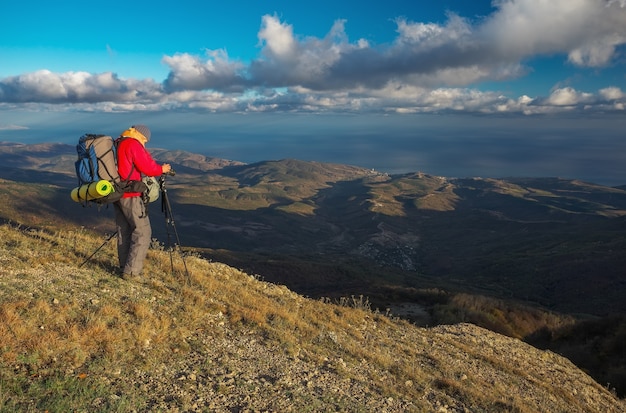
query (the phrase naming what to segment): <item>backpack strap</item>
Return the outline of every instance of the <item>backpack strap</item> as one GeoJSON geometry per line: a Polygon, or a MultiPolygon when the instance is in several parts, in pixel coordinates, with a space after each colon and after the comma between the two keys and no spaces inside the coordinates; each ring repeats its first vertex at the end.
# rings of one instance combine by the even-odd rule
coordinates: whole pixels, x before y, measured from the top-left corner
{"type": "MultiPolygon", "coordinates": [[[[113,156],[116,157],[116,154],[113,147],[112,147],[100,155],[97,159],[98,159],[98,167],[102,166],[106,172],[108,176],[109,176],[113,177],[114,175],[109,169],[106,164],[105,162],[101,162],[101,158],[104,158],[104,156],[111,152],[113,152],[113,156]]],[[[117,159],[115,159],[115,165],[117,165],[117,159]]]]}

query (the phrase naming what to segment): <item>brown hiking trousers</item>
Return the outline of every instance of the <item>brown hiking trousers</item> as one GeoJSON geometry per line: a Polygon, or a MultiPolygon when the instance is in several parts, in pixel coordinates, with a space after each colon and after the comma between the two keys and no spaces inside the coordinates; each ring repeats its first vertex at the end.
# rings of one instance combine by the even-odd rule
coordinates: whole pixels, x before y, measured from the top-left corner
{"type": "Polygon", "coordinates": [[[152,233],[146,205],[144,203],[141,197],[130,197],[128,198],[123,198],[114,203],[116,225],[118,233],[118,255],[120,270],[126,275],[139,276],[142,270],[144,262],[151,242],[151,237],[152,233]]]}

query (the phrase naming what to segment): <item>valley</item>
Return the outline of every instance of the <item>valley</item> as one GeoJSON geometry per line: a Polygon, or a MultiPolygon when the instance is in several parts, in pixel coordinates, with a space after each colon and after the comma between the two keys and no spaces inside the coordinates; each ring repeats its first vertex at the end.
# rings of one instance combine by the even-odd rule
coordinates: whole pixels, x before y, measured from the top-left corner
{"type": "MultiPolygon", "coordinates": [[[[181,152],[152,151],[157,160],[172,163],[178,174],[165,179],[183,251],[198,253],[309,297],[338,301],[346,297],[366,297],[373,308],[391,312],[423,325],[469,322],[567,354],[605,348],[623,335],[626,304],[626,191],[585,182],[555,178],[444,178],[421,172],[399,175],[389,175],[360,167],[291,160],[266,161],[250,165],[181,152]],[[594,330],[593,340],[571,331],[594,330]],[[597,322],[609,327],[595,331],[597,322]],[[420,311],[402,311],[412,306],[420,311]]],[[[113,232],[112,208],[85,207],[70,200],[69,193],[75,182],[73,170],[74,148],[67,145],[32,145],[4,144],[0,146],[0,161],[6,166],[0,174],[1,219],[37,227],[79,226],[104,234],[113,232]]],[[[588,371],[596,371],[598,382],[609,382],[621,392],[626,391],[625,356],[617,346],[603,362],[578,360],[588,371]]],[[[155,238],[167,248],[168,233],[158,201],[149,206],[155,238]]]]}

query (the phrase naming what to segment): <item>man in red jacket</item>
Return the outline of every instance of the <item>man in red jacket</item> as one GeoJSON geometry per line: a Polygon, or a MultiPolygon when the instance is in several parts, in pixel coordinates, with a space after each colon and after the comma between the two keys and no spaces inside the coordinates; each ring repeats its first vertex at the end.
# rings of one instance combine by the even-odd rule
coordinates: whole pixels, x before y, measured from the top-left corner
{"type": "MultiPolygon", "coordinates": [[[[139,276],[143,268],[143,264],[150,245],[152,232],[146,205],[143,200],[140,192],[126,192],[120,200],[114,203],[115,217],[118,233],[118,257],[122,278],[127,279],[139,276]]],[[[157,176],[170,172],[171,168],[169,164],[158,165],[145,148],[146,143],[150,140],[151,133],[148,127],[144,125],[135,125],[122,133],[117,149],[118,173],[123,180],[141,180],[142,176],[157,176]]]]}

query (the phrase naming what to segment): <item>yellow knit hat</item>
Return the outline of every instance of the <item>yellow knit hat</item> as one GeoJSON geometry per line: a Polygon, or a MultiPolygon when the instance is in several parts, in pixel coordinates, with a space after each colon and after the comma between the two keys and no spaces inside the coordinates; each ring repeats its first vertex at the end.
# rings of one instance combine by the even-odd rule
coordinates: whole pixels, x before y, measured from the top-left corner
{"type": "Polygon", "coordinates": [[[128,129],[120,135],[126,137],[139,138],[143,138],[149,141],[151,133],[148,127],[144,125],[133,125],[128,129]]]}

